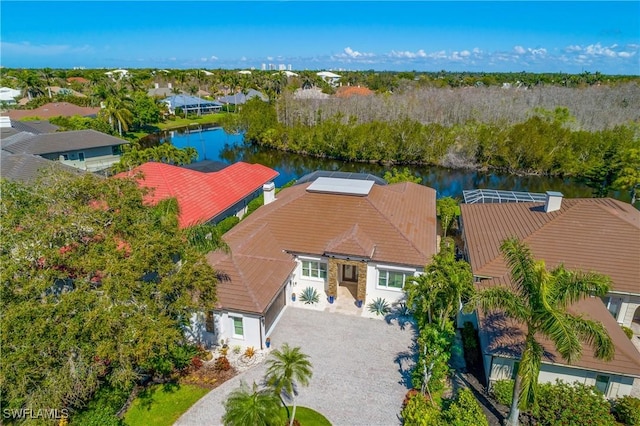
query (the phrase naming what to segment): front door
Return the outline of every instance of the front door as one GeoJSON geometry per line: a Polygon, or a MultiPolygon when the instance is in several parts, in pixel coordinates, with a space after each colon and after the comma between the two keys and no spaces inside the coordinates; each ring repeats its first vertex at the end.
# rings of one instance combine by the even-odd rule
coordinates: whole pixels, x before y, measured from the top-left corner
{"type": "Polygon", "coordinates": [[[342,265],[342,281],[357,283],[358,281],[358,277],[357,266],[353,265],[342,265]]]}

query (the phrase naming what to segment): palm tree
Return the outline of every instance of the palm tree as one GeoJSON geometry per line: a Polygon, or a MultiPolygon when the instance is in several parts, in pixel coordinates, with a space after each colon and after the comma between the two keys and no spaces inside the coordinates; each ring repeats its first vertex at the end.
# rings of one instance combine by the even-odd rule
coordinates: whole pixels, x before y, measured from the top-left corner
{"type": "Polygon", "coordinates": [[[257,386],[254,381],[252,392],[245,383],[241,382],[241,387],[231,392],[230,396],[225,403],[225,413],[222,420],[225,426],[264,426],[281,424],[283,419],[281,414],[280,405],[278,398],[270,389],[258,390],[257,386]]]}
{"type": "Polygon", "coordinates": [[[120,136],[122,136],[122,131],[128,131],[129,127],[133,122],[133,114],[130,109],[130,103],[127,97],[111,96],[104,101],[104,107],[100,110],[99,114],[107,118],[113,130],[116,123],[117,123],[120,136]]]}
{"type": "Polygon", "coordinates": [[[459,309],[462,301],[471,297],[474,291],[472,273],[468,262],[456,260],[454,251],[455,244],[452,238],[443,238],[440,251],[425,268],[424,273],[418,276],[406,278],[405,291],[407,295],[407,306],[414,312],[420,328],[437,320],[438,326],[443,329],[446,321],[450,320],[459,309]]]}
{"type": "Polygon", "coordinates": [[[609,278],[600,274],[568,271],[561,265],[551,271],[547,270],[544,261],[534,261],[530,249],[515,237],[503,241],[500,248],[509,268],[514,285],[510,288],[502,287],[494,287],[476,293],[465,311],[477,307],[485,311],[500,310],[508,317],[525,324],[526,336],[514,385],[512,404],[506,424],[512,426],[519,425],[519,410],[535,405],[538,379],[544,349],[537,339],[543,336],[551,340],[562,358],[570,364],[580,358],[582,351],[582,341],[593,347],[596,358],[610,361],[614,354],[614,347],[605,327],[599,322],[586,319],[581,316],[572,314],[567,309],[568,305],[590,296],[604,296],[609,290],[609,278]]]}
{"type": "Polygon", "coordinates": [[[291,348],[286,342],[279,351],[278,348],[271,353],[272,357],[267,362],[266,383],[272,387],[280,398],[283,393],[292,401],[293,409],[290,416],[286,404],[282,401],[287,413],[289,420],[289,425],[292,426],[295,418],[296,404],[295,397],[297,394],[297,385],[308,386],[309,381],[312,376],[312,366],[309,360],[309,356],[302,352],[300,347],[291,348]]]}

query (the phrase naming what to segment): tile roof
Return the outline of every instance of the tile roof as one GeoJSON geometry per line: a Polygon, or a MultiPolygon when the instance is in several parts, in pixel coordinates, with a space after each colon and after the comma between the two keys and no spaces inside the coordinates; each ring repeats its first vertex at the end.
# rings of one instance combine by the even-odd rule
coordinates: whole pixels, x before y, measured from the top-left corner
{"type": "Polygon", "coordinates": [[[56,102],[54,103],[48,103],[32,110],[18,110],[16,109],[8,111],[7,114],[12,120],[18,120],[27,117],[39,117],[45,119],[57,116],[72,116],[76,115],[85,116],[93,116],[97,115],[101,108],[87,107],[83,107],[73,104],[65,102],[56,102]]]}
{"type": "Polygon", "coordinates": [[[52,124],[47,121],[36,120],[34,121],[14,121],[11,123],[12,127],[18,131],[29,132],[35,134],[52,133],[56,132],[59,128],[59,126],[52,124]]]}
{"type": "Polygon", "coordinates": [[[216,270],[228,273],[232,281],[218,285],[219,304],[221,308],[260,313],[264,313],[295,266],[291,253],[322,255],[326,253],[352,255],[369,258],[376,262],[423,267],[436,252],[435,190],[412,183],[403,183],[385,186],[374,185],[368,196],[358,196],[307,192],[308,183],[283,189],[273,202],[257,210],[224,235],[232,254],[212,253],[208,255],[209,262],[216,270]]]}
{"type": "Polygon", "coordinates": [[[461,210],[467,251],[474,275],[485,277],[500,277],[508,271],[499,249],[501,243],[504,239],[514,236],[528,244],[535,258],[544,260],[549,268],[562,264],[569,269],[598,272],[609,276],[613,282],[613,291],[640,294],[640,212],[629,204],[609,198],[593,199],[563,199],[561,210],[545,213],[541,203],[461,204],[461,210]]]}
{"type": "MultiPolygon", "coordinates": [[[[568,364],[555,349],[554,344],[548,339],[540,335],[536,336],[537,340],[544,346],[543,362],[565,365],[592,370],[629,375],[640,377],[640,354],[599,298],[586,298],[569,307],[571,313],[584,316],[585,318],[601,322],[606,327],[615,347],[614,359],[608,362],[596,358],[593,349],[588,345],[583,345],[581,357],[572,364],[568,364]]],[[[479,329],[489,343],[487,353],[502,357],[515,358],[520,357],[524,344],[526,333],[524,325],[498,312],[492,312],[485,315],[479,315],[480,325],[479,329]]]]}
{"type": "Polygon", "coordinates": [[[27,183],[35,181],[41,175],[44,170],[53,169],[63,170],[71,173],[78,174],[85,173],[84,171],[59,163],[61,162],[48,160],[36,155],[30,154],[13,154],[4,150],[0,150],[0,173],[1,177],[10,180],[27,183]]]}
{"type": "Polygon", "coordinates": [[[141,186],[156,189],[146,196],[147,202],[154,203],[166,198],[175,197],[180,208],[179,223],[182,228],[198,223],[209,221],[262,187],[263,184],[273,180],[279,174],[274,170],[259,164],[251,164],[239,162],[229,166],[218,172],[205,173],[167,164],[152,162],[148,162],[128,172],[120,173],[114,177],[135,177],[141,174],[138,181],[141,186]]]}
{"type": "Polygon", "coordinates": [[[1,145],[3,149],[15,154],[22,153],[42,155],[43,154],[52,154],[84,149],[102,147],[117,146],[130,143],[128,141],[121,139],[93,130],[79,130],[74,131],[40,134],[16,140],[17,134],[10,139],[2,140],[1,145]]]}
{"type": "Polygon", "coordinates": [[[369,96],[374,94],[374,92],[366,87],[354,86],[342,86],[336,90],[335,96],[339,98],[347,98],[355,96],[369,96]]]}

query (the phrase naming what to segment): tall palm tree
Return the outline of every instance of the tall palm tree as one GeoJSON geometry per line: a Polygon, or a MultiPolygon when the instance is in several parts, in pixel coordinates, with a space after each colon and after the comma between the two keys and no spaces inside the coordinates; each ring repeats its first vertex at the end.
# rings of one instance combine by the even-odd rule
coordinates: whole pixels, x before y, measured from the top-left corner
{"type": "Polygon", "coordinates": [[[124,97],[116,96],[109,96],[104,103],[104,107],[100,110],[99,114],[105,117],[109,122],[113,130],[117,122],[119,135],[122,136],[122,131],[128,131],[129,127],[133,122],[133,114],[130,109],[131,107],[129,99],[124,97]]]}
{"type": "Polygon", "coordinates": [[[283,419],[281,413],[278,397],[269,389],[258,390],[257,386],[254,381],[252,390],[249,389],[246,383],[242,382],[241,387],[231,392],[230,396],[225,403],[225,413],[222,420],[225,426],[265,426],[281,424],[283,419]]]}
{"type": "Polygon", "coordinates": [[[292,402],[293,410],[289,417],[289,411],[283,400],[283,404],[286,408],[289,419],[289,425],[292,426],[295,418],[297,387],[298,385],[307,386],[312,375],[312,366],[309,360],[309,356],[302,352],[300,347],[291,348],[287,343],[284,343],[281,349],[277,349],[272,352],[271,357],[267,362],[266,381],[268,385],[272,386],[276,393],[281,399],[283,392],[292,402]]]}
{"type": "Polygon", "coordinates": [[[614,354],[614,347],[605,327],[599,322],[586,319],[581,316],[572,314],[567,309],[568,305],[590,296],[603,296],[609,291],[609,278],[600,274],[568,271],[561,265],[551,271],[547,270],[544,262],[534,260],[530,249],[516,238],[504,240],[500,248],[510,270],[513,283],[513,288],[495,287],[484,290],[475,294],[466,310],[477,306],[484,311],[500,310],[508,317],[525,324],[526,336],[514,385],[512,404],[506,424],[512,426],[519,425],[519,410],[535,405],[539,373],[544,349],[537,339],[543,336],[551,340],[562,358],[570,364],[580,358],[582,351],[582,343],[590,344],[597,358],[610,361],[614,354]]]}

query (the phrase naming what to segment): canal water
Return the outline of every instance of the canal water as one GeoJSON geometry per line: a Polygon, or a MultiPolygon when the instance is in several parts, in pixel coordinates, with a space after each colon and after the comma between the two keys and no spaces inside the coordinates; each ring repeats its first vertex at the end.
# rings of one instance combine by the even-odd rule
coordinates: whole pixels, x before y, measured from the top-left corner
{"type": "MultiPolygon", "coordinates": [[[[186,128],[178,130],[162,132],[149,137],[143,144],[151,145],[161,142],[169,142],[179,148],[194,147],[199,153],[198,161],[209,160],[230,164],[240,161],[251,163],[259,163],[274,169],[280,173],[275,182],[277,187],[317,170],[369,173],[382,177],[388,169],[379,164],[365,163],[356,163],[327,159],[315,158],[244,144],[243,134],[229,134],[220,128],[186,128]]],[[[560,191],[568,198],[583,197],[591,197],[592,193],[590,188],[571,179],[540,176],[520,176],[463,169],[450,169],[434,166],[408,166],[409,170],[422,178],[422,183],[435,189],[439,196],[450,196],[462,199],[462,191],[473,189],[491,189],[543,193],[549,190],[560,191]]],[[[626,193],[613,193],[612,196],[628,202],[629,198],[626,193]]]]}

